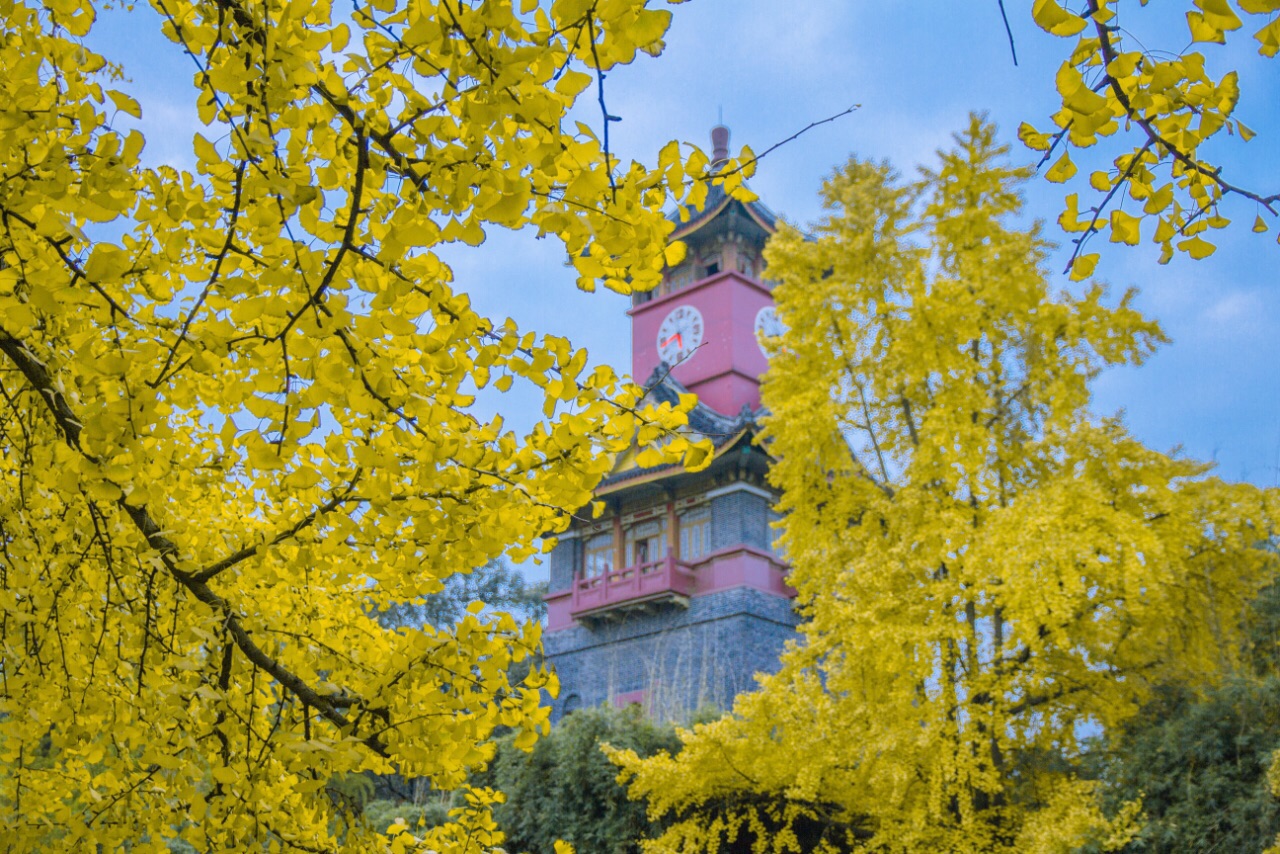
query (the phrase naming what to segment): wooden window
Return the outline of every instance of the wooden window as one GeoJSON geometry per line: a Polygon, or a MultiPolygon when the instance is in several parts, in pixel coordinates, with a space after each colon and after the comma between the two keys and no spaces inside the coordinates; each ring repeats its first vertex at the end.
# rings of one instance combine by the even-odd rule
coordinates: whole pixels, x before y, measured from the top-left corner
{"type": "Polygon", "coordinates": [[[670,273],[667,282],[667,292],[674,292],[679,290],[689,284],[694,279],[692,267],[688,264],[683,264],[670,273]]]}
{"type": "Polygon", "coordinates": [[[613,536],[609,533],[602,533],[588,539],[585,545],[583,567],[583,578],[589,578],[598,577],[610,571],[612,567],[614,549],[613,544],[613,536]]]}
{"type": "Polygon", "coordinates": [[[680,545],[680,559],[686,561],[697,560],[711,552],[711,516],[709,504],[702,504],[679,515],[680,545]]]}
{"type": "Polygon", "coordinates": [[[655,519],[636,524],[629,529],[626,536],[626,559],[631,566],[656,562],[666,556],[665,520],[655,519]]]}

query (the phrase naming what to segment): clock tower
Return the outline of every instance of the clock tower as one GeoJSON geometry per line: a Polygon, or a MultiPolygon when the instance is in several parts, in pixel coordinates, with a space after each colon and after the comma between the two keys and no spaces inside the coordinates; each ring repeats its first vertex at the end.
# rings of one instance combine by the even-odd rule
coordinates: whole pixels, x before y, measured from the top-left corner
{"type": "MultiPolygon", "coordinates": [[[[759,202],[742,203],[711,187],[703,210],[677,210],[672,238],[686,243],[685,260],[665,273],[659,288],[632,296],[632,375],[645,381],[650,398],[674,403],[682,393],[694,392],[700,400],[690,415],[690,428],[712,439],[714,458],[705,470],[693,474],[678,466],[639,468],[636,449],[621,454],[594,495],[607,509],[598,520],[575,520],[552,552],[545,651],[562,682],[553,717],[594,705],[641,703],[653,717],[681,720],[703,705],[727,710],[737,694],[754,686],[755,673],[775,670],[784,642],[793,637],[797,621],[783,563],[774,546],[775,495],[767,483],[768,455],[754,443],[760,414],[759,379],[768,366],[759,337],[777,332],[770,286],[764,276],[762,249],[777,225],[774,215],[759,202]]],[[[712,130],[713,162],[728,160],[728,129],[712,130]]]]}
{"type": "MultiPolygon", "coordinates": [[[[687,249],[683,263],[667,272],[658,290],[635,294],[630,312],[633,326],[632,355],[633,377],[647,377],[659,363],[666,363],[675,379],[698,396],[702,402],[722,413],[736,413],[744,407],[759,408],[759,378],[767,366],[756,332],[762,326],[773,328],[771,288],[763,279],[762,246],[776,228],[774,215],[759,202],[743,203],[730,199],[720,187],[712,187],[702,212],[686,211],[687,221],[678,223],[671,239],[685,242],[687,249]]],[[[719,126],[713,132],[714,160],[727,160],[728,130],[719,126]]]]}

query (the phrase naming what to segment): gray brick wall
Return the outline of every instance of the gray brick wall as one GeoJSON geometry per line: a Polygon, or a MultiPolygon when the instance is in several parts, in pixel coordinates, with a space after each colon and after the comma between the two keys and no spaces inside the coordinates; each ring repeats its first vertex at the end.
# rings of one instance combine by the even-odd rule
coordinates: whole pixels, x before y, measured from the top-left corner
{"type": "Polygon", "coordinates": [[[569,710],[608,703],[617,694],[645,690],[650,713],[659,718],[680,720],[702,705],[713,705],[727,710],[737,694],[755,687],[754,674],[775,671],[785,642],[794,638],[798,619],[789,600],[744,586],[698,597],[686,609],[672,606],[654,613],[633,612],[622,619],[593,627],[577,626],[543,636],[548,660],[560,676],[561,694],[553,704],[553,721],[569,710]]]}
{"type": "Polygon", "coordinates": [[[712,547],[716,549],[743,544],[767,550],[770,546],[769,511],[769,502],[762,496],[744,490],[731,492],[714,497],[711,501],[712,527],[712,547]]]}
{"type": "Polygon", "coordinates": [[[575,570],[580,562],[581,539],[575,537],[560,540],[550,554],[549,567],[550,578],[549,583],[549,592],[556,592],[571,589],[575,570]]]}

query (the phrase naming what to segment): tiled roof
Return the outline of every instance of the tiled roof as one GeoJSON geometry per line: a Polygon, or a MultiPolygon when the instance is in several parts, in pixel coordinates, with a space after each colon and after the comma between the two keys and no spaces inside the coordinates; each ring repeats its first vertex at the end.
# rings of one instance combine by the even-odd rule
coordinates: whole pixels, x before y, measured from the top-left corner
{"type": "MultiPolygon", "coordinates": [[[[734,201],[725,192],[722,185],[714,185],[709,189],[703,208],[699,211],[691,206],[683,206],[688,218],[682,222],[679,208],[668,214],[668,219],[677,225],[670,239],[680,239],[694,232],[713,219],[734,201]]],[[[766,232],[773,233],[777,227],[777,217],[770,209],[758,200],[747,203],[740,203],[749,216],[759,224],[766,232]]]]}
{"type": "MultiPolygon", "coordinates": [[[[734,416],[724,414],[699,401],[689,413],[689,430],[711,439],[716,454],[734,444],[745,435],[754,434],[758,429],[758,421],[763,410],[752,410],[747,407],[734,416]]],[[[639,466],[636,461],[638,449],[634,446],[627,451],[618,455],[612,471],[600,483],[598,490],[603,490],[633,479],[681,470],[677,463],[647,468],[639,466]]],[[[670,375],[670,366],[661,361],[644,385],[647,392],[644,402],[677,404],[681,394],[688,394],[688,390],[670,375]]]]}

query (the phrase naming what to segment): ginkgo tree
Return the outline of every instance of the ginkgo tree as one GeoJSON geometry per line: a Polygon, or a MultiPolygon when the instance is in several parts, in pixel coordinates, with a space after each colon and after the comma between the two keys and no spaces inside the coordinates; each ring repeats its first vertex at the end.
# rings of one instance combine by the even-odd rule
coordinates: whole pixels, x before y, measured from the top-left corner
{"type": "Polygon", "coordinates": [[[590,128],[565,118],[580,94],[608,69],[659,48],[671,14],[646,2],[357,2],[339,15],[327,0],[155,0],[131,25],[155,25],[192,64],[193,171],[145,161],[147,122],[115,62],[85,44],[100,11],[91,0],[0,1],[0,836],[6,850],[164,850],[178,837],[200,850],[473,851],[498,843],[483,790],[446,826],[422,833],[395,827],[388,838],[348,821],[324,793],[327,781],[356,771],[393,772],[455,788],[492,753],[485,740],[501,724],[527,746],[548,726],[540,696],[555,680],[537,667],[517,685],[507,675],[538,646],[538,627],[474,612],[450,627],[383,628],[377,609],[438,591],[450,573],[539,552],[588,499],[614,448],[665,436],[661,454],[695,464],[706,449],[681,437],[683,409],[645,406],[640,391],[562,340],[477,315],[436,249],[447,242],[480,243],[492,227],[527,228],[561,241],[583,287],[650,288],[681,247],[668,247],[664,202],[698,203],[708,190],[705,156],[666,146],[655,169],[620,163],[590,128]],[[468,411],[478,390],[516,382],[540,389],[547,418],[522,435],[468,411]]]}
{"type": "Polygon", "coordinates": [[[807,233],[783,227],[765,251],[784,334],[775,340],[763,390],[772,483],[781,489],[781,543],[805,621],[779,672],[739,698],[730,715],[682,734],[682,752],[645,759],[615,751],[632,791],[672,824],[648,852],[1069,851],[1086,844],[1115,851],[1141,823],[1140,800],[1104,815],[1091,782],[1075,771],[1083,736],[1112,729],[1135,714],[1155,684],[1197,685],[1230,667],[1238,650],[1244,604],[1275,575],[1274,550],[1259,547],[1274,535],[1280,502],[1275,492],[1210,478],[1203,464],[1151,451],[1127,434],[1119,420],[1089,414],[1090,382],[1105,366],[1140,363],[1163,338],[1158,326],[1134,309],[1131,291],[1113,299],[1096,283],[1076,295],[1052,293],[1040,229],[1014,223],[1029,168],[1008,166],[992,126],[975,117],[936,169],[907,184],[884,163],[851,160],[823,186],[826,216],[807,233]]]}
{"type": "Polygon", "coordinates": [[[1052,115],[1053,130],[1041,130],[1024,121],[1018,136],[1029,147],[1042,153],[1048,181],[1070,183],[1079,171],[1072,152],[1110,144],[1118,151],[1107,167],[1089,171],[1088,190],[1069,193],[1058,224],[1072,237],[1073,250],[1067,265],[1077,282],[1090,276],[1101,254],[1085,250],[1093,235],[1107,234],[1110,242],[1136,246],[1143,238],[1143,223],[1149,223],[1146,239],[1161,247],[1160,262],[1165,263],[1178,251],[1198,260],[1215,252],[1211,231],[1230,225],[1227,204],[1234,199],[1253,232],[1267,232],[1280,212],[1280,178],[1273,173],[1271,186],[1249,187],[1222,165],[1220,143],[1224,134],[1248,142],[1256,134],[1236,113],[1243,89],[1253,83],[1265,92],[1266,81],[1253,79],[1242,86],[1238,70],[1215,73],[1202,48],[1250,34],[1259,55],[1272,60],[1280,49],[1280,0],[1195,0],[1186,4],[1154,3],[1150,12],[1124,0],[1091,0],[1062,4],[1054,0],[1035,0],[1030,13],[1043,31],[1073,41],[1069,55],[1056,72],[1055,85],[1062,107],[1052,115]],[[1144,41],[1139,34],[1152,18],[1168,22],[1171,15],[1185,19],[1185,40],[1169,44],[1144,41]]]}

